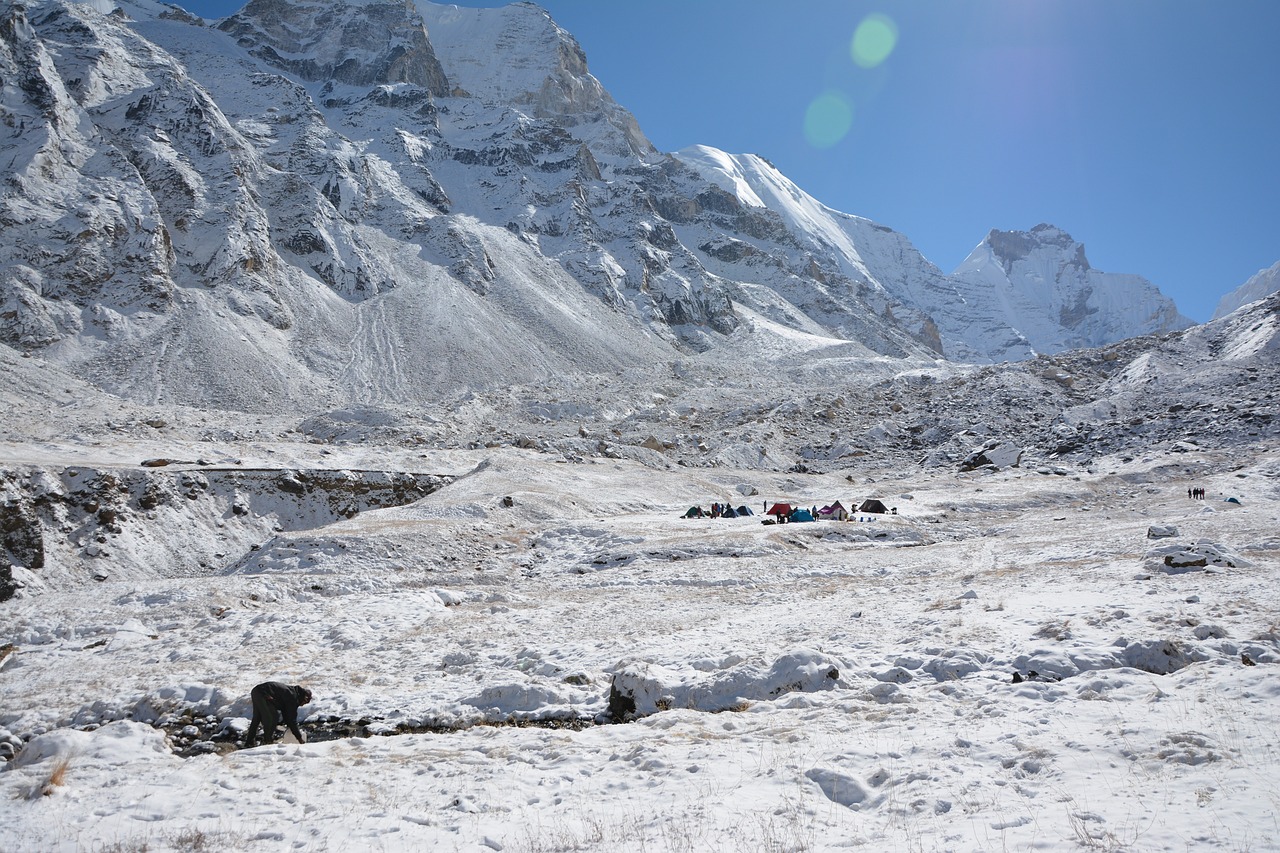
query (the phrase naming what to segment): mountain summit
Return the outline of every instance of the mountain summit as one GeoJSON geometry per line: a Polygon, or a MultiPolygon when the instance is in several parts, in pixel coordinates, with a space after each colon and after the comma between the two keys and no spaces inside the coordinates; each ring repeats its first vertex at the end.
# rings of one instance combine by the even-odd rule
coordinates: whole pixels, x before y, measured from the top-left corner
{"type": "Polygon", "coordinates": [[[1038,352],[1053,353],[1068,349],[1098,346],[1128,337],[1176,330],[1193,325],[1152,283],[1138,275],[1107,273],[1092,268],[1086,256],[1084,245],[1054,225],[1040,224],[1028,231],[991,231],[952,275],[972,322],[969,331],[990,330],[1001,323],[1018,334],[989,355],[1000,358],[1021,358],[1038,352]]]}
{"type": "Polygon", "coordinates": [[[127,397],[246,409],[298,404],[405,402],[452,391],[619,370],[657,369],[686,358],[737,359],[802,370],[823,359],[889,366],[1018,358],[1187,325],[1169,301],[1144,279],[1094,272],[1071,237],[1045,225],[1028,232],[993,232],[953,277],[940,272],[897,231],[821,204],[762,158],[696,146],[674,154],[660,153],[590,72],[578,42],[532,3],[480,10],[394,0],[257,0],[213,25],[154,0],[102,0],[92,5],[51,0],[0,10],[0,76],[6,81],[0,154],[11,175],[0,190],[0,340],[127,397]]]}

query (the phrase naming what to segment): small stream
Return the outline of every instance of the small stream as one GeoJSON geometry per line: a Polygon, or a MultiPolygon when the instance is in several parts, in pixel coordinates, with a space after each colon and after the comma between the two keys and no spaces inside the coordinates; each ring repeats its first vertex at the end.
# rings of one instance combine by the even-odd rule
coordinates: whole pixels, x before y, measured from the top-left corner
{"type": "MultiPolygon", "coordinates": [[[[418,725],[403,723],[392,726],[376,718],[347,719],[334,717],[309,720],[298,725],[310,743],[356,738],[385,737],[413,734],[447,735],[479,727],[535,728],[557,730],[578,731],[611,722],[607,716],[597,717],[570,717],[539,719],[507,719],[456,725],[418,725]]],[[[175,755],[186,758],[209,754],[227,754],[242,748],[243,736],[225,725],[224,721],[216,717],[204,717],[178,721],[158,726],[167,732],[175,755]]],[[[295,742],[286,728],[280,726],[276,743],[295,742]]]]}

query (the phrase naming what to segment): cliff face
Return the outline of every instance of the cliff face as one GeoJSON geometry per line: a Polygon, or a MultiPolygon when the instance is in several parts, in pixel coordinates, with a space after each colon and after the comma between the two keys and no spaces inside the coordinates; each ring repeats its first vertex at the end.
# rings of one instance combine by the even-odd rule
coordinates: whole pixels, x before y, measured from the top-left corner
{"type": "Polygon", "coordinates": [[[242,11],[220,23],[219,28],[235,38],[237,45],[274,66],[308,81],[332,80],[354,86],[407,83],[417,86],[438,97],[449,93],[448,81],[430,42],[423,20],[411,2],[380,2],[376,0],[348,0],[344,2],[297,2],[293,0],[251,0],[242,11]]]}

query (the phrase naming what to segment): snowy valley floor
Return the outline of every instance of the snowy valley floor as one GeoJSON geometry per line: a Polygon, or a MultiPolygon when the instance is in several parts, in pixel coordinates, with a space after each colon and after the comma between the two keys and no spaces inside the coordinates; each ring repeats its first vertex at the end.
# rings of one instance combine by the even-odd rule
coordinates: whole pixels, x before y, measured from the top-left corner
{"type": "Polygon", "coordinates": [[[466,475],[419,502],[272,539],[211,577],[115,581],[29,595],[0,605],[0,643],[16,647],[0,664],[0,726],[26,743],[0,776],[0,850],[833,850],[1280,850],[1280,455],[1241,460],[1200,453],[1205,476],[1187,481],[1188,453],[1128,463],[1099,459],[1092,473],[1019,470],[845,478],[704,469],[657,471],[619,460],[567,465],[530,451],[455,453],[432,469],[466,475]],[[188,720],[243,728],[252,685],[265,679],[307,684],[316,693],[305,719],[360,722],[373,735],[177,757],[171,732],[188,720]],[[758,519],[679,519],[689,505],[791,499],[805,505],[876,496],[900,512],[871,521],[763,526],[758,519]],[[606,716],[612,683],[636,703],[639,719],[577,730],[476,724],[606,716]],[[1217,545],[1223,565],[1172,570],[1162,556],[1202,542],[1217,545]],[[1175,526],[1176,537],[1148,539],[1150,526],[1175,526]],[[448,733],[376,734],[429,727],[459,729],[448,733]],[[1187,500],[1190,485],[1206,487],[1207,501],[1187,500]]]}

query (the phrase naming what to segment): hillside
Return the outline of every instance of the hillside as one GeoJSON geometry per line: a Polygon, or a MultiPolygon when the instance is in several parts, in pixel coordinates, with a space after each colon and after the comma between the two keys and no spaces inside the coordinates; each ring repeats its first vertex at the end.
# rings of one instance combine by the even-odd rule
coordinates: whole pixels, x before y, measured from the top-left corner
{"type": "Polygon", "coordinates": [[[5,89],[7,134],[0,151],[13,165],[0,204],[8,241],[0,252],[0,340],[126,397],[250,411],[359,402],[415,403],[452,390],[541,381],[554,376],[648,369],[700,351],[760,358],[794,350],[796,333],[869,359],[989,361],[1106,342],[1186,324],[1150,286],[1110,298],[1111,279],[1061,282],[1050,299],[1013,280],[985,296],[939,271],[892,229],[823,207],[761,159],[699,148],[671,155],[655,151],[633,119],[590,74],[580,47],[538,8],[524,3],[493,11],[371,2],[276,3],[263,0],[220,22],[205,22],[161,3],[125,3],[114,12],[57,2],[6,10],[2,68],[22,85],[5,89]],[[1057,333],[1065,308],[1110,320],[1057,333]],[[1007,292],[1023,293],[1014,311],[1007,292]]]}

